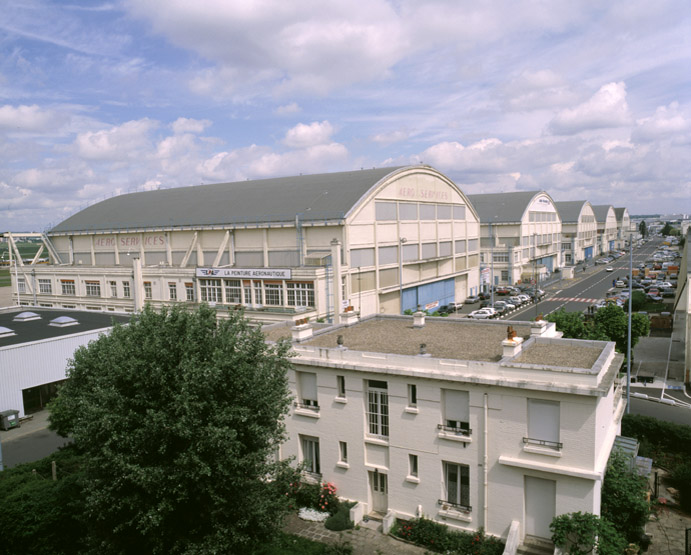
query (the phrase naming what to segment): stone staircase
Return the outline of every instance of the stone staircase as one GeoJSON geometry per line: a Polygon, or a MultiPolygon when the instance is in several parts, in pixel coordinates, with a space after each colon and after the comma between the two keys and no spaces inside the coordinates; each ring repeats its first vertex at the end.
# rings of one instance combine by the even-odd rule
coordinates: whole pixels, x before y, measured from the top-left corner
{"type": "Polygon", "coordinates": [[[554,544],[550,541],[545,539],[527,536],[517,550],[517,554],[524,555],[553,555],[555,550],[554,544]]]}

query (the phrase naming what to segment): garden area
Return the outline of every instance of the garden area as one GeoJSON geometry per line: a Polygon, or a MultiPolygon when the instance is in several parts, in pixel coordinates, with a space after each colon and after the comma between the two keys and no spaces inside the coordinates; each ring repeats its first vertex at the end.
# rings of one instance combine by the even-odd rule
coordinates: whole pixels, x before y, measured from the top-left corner
{"type": "Polygon", "coordinates": [[[485,535],[483,529],[476,532],[465,532],[453,530],[444,525],[425,518],[420,518],[407,521],[398,520],[391,533],[396,536],[433,552],[449,554],[499,555],[503,553],[505,546],[502,541],[492,536],[485,535]]]}

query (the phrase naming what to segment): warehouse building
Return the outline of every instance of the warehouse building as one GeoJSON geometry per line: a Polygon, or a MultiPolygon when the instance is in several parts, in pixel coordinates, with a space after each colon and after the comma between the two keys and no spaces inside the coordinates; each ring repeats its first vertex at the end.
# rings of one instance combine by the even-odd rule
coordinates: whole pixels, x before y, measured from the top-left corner
{"type": "Polygon", "coordinates": [[[610,205],[594,205],[593,208],[597,223],[597,255],[601,255],[615,250],[618,232],[618,224],[614,208],[610,205]]]}
{"type": "MultiPolygon", "coordinates": [[[[461,190],[448,178],[429,166],[421,165],[158,190],[116,196],[89,207],[60,223],[42,238],[50,263],[26,265],[19,259],[12,275],[15,298],[19,305],[118,312],[138,311],[147,302],[157,307],[174,303],[208,303],[225,309],[244,308],[248,317],[263,322],[292,321],[304,318],[338,320],[342,311],[360,311],[362,315],[400,312],[420,305],[430,310],[449,302],[461,302],[479,289],[479,225],[477,213],[461,190]]],[[[14,235],[7,234],[12,247],[14,235]]]]}
{"type": "Polygon", "coordinates": [[[623,249],[631,239],[632,230],[631,229],[631,220],[627,208],[623,207],[614,208],[615,215],[617,222],[617,237],[615,245],[617,249],[623,249]]]}
{"type": "Polygon", "coordinates": [[[563,265],[567,266],[578,264],[592,259],[597,252],[597,223],[593,209],[589,201],[564,201],[555,203],[562,221],[562,237],[561,244],[563,265]]]}
{"type": "Polygon", "coordinates": [[[554,202],[545,191],[529,191],[491,194],[467,195],[470,201],[477,211],[481,224],[481,263],[485,283],[510,285],[544,279],[560,266],[561,221],[554,202]]]}
{"type": "Polygon", "coordinates": [[[483,529],[490,534],[520,542],[530,537],[550,540],[549,524],[555,515],[578,511],[599,514],[602,480],[626,404],[618,374],[624,356],[615,352],[614,343],[564,339],[550,322],[514,322],[507,331],[506,322],[477,322],[464,319],[426,318],[419,312],[412,317],[383,315],[358,320],[356,315],[341,325],[315,330],[309,325],[264,328],[269,341],[292,337],[295,358],[289,381],[296,402],[286,421],[289,439],[281,448],[282,458],[292,457],[305,465],[307,479],[334,483],[341,497],[359,502],[351,512],[357,521],[365,515],[383,519],[385,531],[394,519],[421,516],[467,531],[483,529]]]}

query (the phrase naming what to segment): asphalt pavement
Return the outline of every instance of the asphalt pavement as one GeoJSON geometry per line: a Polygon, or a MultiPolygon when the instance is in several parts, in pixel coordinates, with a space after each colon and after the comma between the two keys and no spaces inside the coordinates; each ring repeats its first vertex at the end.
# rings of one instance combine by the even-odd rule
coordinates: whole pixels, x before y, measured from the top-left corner
{"type": "Polygon", "coordinates": [[[44,410],[33,414],[31,418],[23,420],[18,428],[14,428],[6,431],[0,431],[0,441],[2,453],[2,460],[4,468],[11,468],[20,464],[32,462],[44,458],[63,446],[68,444],[71,440],[59,436],[54,432],[48,429],[48,411],[44,410]]]}

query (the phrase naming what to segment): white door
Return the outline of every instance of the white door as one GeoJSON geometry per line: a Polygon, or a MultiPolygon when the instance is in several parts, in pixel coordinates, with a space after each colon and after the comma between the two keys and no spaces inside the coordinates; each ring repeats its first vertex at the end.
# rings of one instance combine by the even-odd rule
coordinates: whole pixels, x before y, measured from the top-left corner
{"type": "Polygon", "coordinates": [[[369,472],[369,476],[372,504],[372,510],[379,513],[386,514],[388,507],[388,478],[386,474],[379,472],[369,472]]]}
{"type": "Polygon", "coordinates": [[[556,481],[526,476],[525,479],[525,534],[527,535],[550,539],[552,535],[549,526],[556,513],[556,481]]]}

